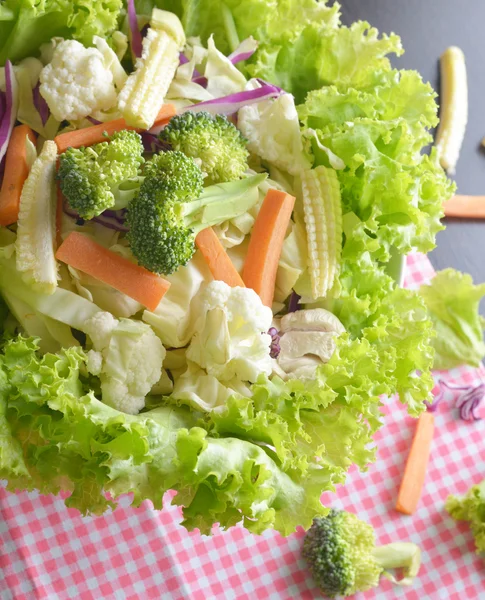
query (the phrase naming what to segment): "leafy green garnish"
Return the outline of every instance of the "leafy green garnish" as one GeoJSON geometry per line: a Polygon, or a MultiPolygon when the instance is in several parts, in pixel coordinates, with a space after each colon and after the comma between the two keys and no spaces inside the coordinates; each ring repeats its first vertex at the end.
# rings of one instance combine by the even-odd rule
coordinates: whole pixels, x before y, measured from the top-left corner
{"type": "Polygon", "coordinates": [[[15,62],[32,55],[36,55],[40,46],[50,41],[53,37],[74,38],[87,45],[91,44],[94,36],[108,37],[117,27],[119,14],[123,4],[122,0],[104,0],[100,3],[96,0],[4,0],[0,5],[0,65],[4,65],[7,58],[15,62]]]}
{"type": "Polygon", "coordinates": [[[478,367],[485,355],[485,344],[483,338],[483,332],[485,328],[485,322],[479,313],[480,302],[485,295],[485,284],[474,285],[470,275],[461,273],[453,269],[447,269],[437,273],[429,285],[423,285],[419,291],[425,302],[436,331],[436,336],[432,341],[436,354],[434,367],[438,369],[449,369],[463,364],[478,367]]]}

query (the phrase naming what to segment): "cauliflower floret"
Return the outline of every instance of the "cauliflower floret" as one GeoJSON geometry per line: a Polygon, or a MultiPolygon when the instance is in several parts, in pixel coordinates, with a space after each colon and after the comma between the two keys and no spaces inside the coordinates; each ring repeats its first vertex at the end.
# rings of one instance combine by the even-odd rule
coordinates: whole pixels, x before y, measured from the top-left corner
{"type": "Polygon", "coordinates": [[[160,380],[163,362],[166,352],[161,342],[148,324],[128,319],[121,319],[113,333],[108,347],[104,352],[105,359],[103,369],[100,377],[103,402],[123,412],[136,414],[145,406],[145,398],[155,384],[160,380]]]}
{"type": "Polygon", "coordinates": [[[136,414],[145,406],[145,398],[155,384],[160,381],[166,351],[161,342],[149,325],[142,322],[129,319],[117,319],[109,312],[99,312],[85,323],[83,330],[90,338],[93,345],[87,356],[87,370],[100,378],[103,402],[125,413],[136,414]]]}
{"type": "Polygon", "coordinates": [[[199,296],[200,310],[203,312],[209,311],[215,308],[225,305],[231,296],[231,287],[221,281],[213,281],[202,290],[199,296]]]}
{"type": "Polygon", "coordinates": [[[117,97],[112,70],[107,67],[102,53],[97,48],[86,48],[76,40],[65,40],[58,44],[53,53],[52,61],[43,68],[40,75],[40,93],[45,99],[52,113],[57,120],[77,120],[85,117],[98,110],[108,110],[116,104],[117,97]]]}
{"type": "Polygon", "coordinates": [[[95,350],[99,352],[105,349],[110,343],[112,333],[118,324],[118,320],[109,312],[101,311],[86,321],[83,331],[90,337],[95,350]]]}
{"type": "MultiPolygon", "coordinates": [[[[247,148],[251,151],[278,168],[294,175],[311,168],[311,163],[305,152],[302,140],[298,115],[295,105],[293,96],[289,94],[281,94],[278,98],[243,107],[238,112],[238,127],[248,141],[247,148]]],[[[248,89],[253,89],[260,86],[252,80],[248,84],[248,89]]]]}
{"type": "Polygon", "coordinates": [[[220,281],[213,281],[202,290],[199,296],[198,313],[194,334],[186,354],[187,359],[198,365],[220,381],[227,382],[236,379],[243,381],[255,382],[261,372],[268,375],[272,372],[273,362],[270,356],[271,337],[266,333],[271,326],[272,312],[270,308],[263,305],[259,297],[252,289],[237,287],[233,288],[220,281]]]}
{"type": "Polygon", "coordinates": [[[101,374],[103,365],[103,357],[102,353],[94,350],[89,350],[87,353],[87,359],[86,363],[87,369],[92,375],[98,376],[101,374]]]}

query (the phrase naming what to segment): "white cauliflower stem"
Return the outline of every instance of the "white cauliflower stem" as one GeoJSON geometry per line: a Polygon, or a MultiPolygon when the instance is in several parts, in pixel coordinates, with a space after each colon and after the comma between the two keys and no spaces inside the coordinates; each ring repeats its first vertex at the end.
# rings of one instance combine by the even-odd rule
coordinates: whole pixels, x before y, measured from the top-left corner
{"type": "Polygon", "coordinates": [[[117,97],[112,70],[106,66],[103,54],[97,48],[86,48],[80,43],[74,40],[64,40],[56,47],[51,62],[45,66],[40,75],[40,92],[45,99],[54,117],[59,121],[68,120],[77,120],[85,117],[96,111],[107,110],[114,106],[117,101],[117,97]]]}

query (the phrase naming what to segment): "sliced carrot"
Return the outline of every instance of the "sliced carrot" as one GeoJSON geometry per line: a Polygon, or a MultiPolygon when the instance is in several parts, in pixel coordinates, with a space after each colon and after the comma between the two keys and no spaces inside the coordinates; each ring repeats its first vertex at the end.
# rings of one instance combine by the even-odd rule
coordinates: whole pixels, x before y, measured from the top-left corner
{"type": "Polygon", "coordinates": [[[209,227],[200,232],[196,237],[195,242],[197,247],[200,251],[206,262],[215,280],[222,281],[232,287],[245,287],[244,283],[213,229],[209,227]]]}
{"type": "Polygon", "coordinates": [[[62,240],[61,236],[62,228],[62,223],[64,208],[64,197],[62,191],[61,191],[59,182],[58,181],[56,186],[57,192],[56,217],[56,237],[57,247],[61,246],[62,240]]]}
{"type": "Polygon", "coordinates": [[[255,290],[265,305],[271,307],[273,300],[277,270],[284,240],[295,202],[295,198],[287,193],[271,188],[267,193],[254,225],[245,261],[242,278],[246,286],[255,290]]]}
{"type": "MultiPolygon", "coordinates": [[[[115,120],[74,131],[61,134],[55,138],[59,153],[63,153],[70,147],[78,148],[90,146],[100,142],[106,141],[106,135],[110,136],[114,133],[123,130],[128,130],[143,131],[128,125],[124,119],[120,118],[115,120]]],[[[176,114],[175,106],[171,104],[164,104],[158,114],[153,126],[159,128],[168,123],[171,118],[176,114]]]]}
{"type": "Polygon", "coordinates": [[[456,195],[444,204],[444,208],[445,216],[450,217],[478,219],[485,219],[485,196],[470,196],[456,195]]]}
{"type": "Polygon", "coordinates": [[[71,232],[58,249],[56,255],[57,259],[109,285],[139,302],[151,311],[155,310],[163,297],[170,287],[170,283],[157,275],[135,264],[123,257],[102,246],[88,237],[78,232],[71,232]]]}
{"type": "Polygon", "coordinates": [[[424,412],[419,418],[417,425],[410,452],[408,456],[404,473],[400,488],[396,505],[396,510],[404,514],[410,515],[414,513],[420,499],[425,479],[430,452],[434,431],[434,415],[430,412],[424,412]]]}
{"type": "Polygon", "coordinates": [[[9,143],[6,154],[5,168],[2,185],[0,191],[0,225],[5,226],[11,225],[17,221],[20,203],[21,194],[24,183],[27,178],[29,171],[27,161],[26,136],[34,143],[36,139],[32,129],[24,124],[18,126],[14,127],[9,143]]]}

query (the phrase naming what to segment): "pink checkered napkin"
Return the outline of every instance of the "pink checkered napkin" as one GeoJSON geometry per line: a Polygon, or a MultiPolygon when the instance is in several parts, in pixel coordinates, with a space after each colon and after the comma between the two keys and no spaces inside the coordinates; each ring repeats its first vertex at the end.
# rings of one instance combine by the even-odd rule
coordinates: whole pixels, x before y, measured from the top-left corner
{"type": "MultiPolygon", "coordinates": [[[[0,486],[0,570],[0,600],[148,600],[195,600],[312,599],[321,597],[304,567],[300,554],[303,531],[285,539],[270,531],[258,537],[239,527],[224,533],[217,530],[211,538],[188,532],[176,523],[181,519],[177,508],[168,507],[162,512],[155,512],[147,501],[138,509],[129,508],[127,498],[115,512],[99,518],[81,518],[76,511],[65,508],[61,500],[32,493],[10,494],[0,486]]],[[[388,406],[386,424],[375,438],[379,449],[377,462],[364,475],[352,469],[345,487],[339,487],[335,495],[325,494],[326,503],[353,511],[373,524],[381,543],[406,539],[418,543],[423,551],[423,567],[414,588],[396,588],[384,579],[380,587],[354,598],[425,600],[485,599],[485,565],[475,556],[472,536],[465,525],[458,525],[443,511],[447,493],[464,493],[471,484],[484,478],[483,443],[485,436],[485,420],[471,424],[460,421],[449,405],[441,405],[436,415],[436,431],[426,485],[419,509],[413,517],[402,516],[393,509],[405,461],[416,424],[396,401],[392,400],[388,406]]],[[[416,254],[408,258],[406,286],[416,287],[433,276],[433,270],[425,256],[416,254]]],[[[471,384],[485,377],[485,370],[459,369],[445,375],[450,381],[471,384]]]]}

